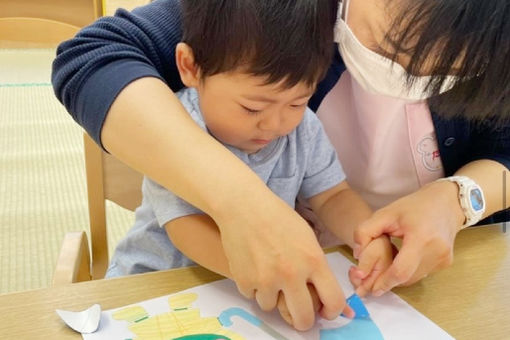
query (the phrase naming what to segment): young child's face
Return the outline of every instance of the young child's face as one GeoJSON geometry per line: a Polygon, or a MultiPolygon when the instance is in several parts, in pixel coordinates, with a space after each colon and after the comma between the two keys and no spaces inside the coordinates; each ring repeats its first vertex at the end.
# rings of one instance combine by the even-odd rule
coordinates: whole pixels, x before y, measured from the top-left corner
{"type": "Polygon", "coordinates": [[[253,76],[239,72],[229,72],[209,76],[198,85],[197,89],[199,94],[201,111],[207,126],[211,134],[220,141],[249,153],[254,153],[261,149],[277,138],[288,134],[298,126],[302,119],[308,102],[314,90],[304,83],[300,83],[288,89],[281,88],[281,84],[264,84],[265,78],[253,76]]]}

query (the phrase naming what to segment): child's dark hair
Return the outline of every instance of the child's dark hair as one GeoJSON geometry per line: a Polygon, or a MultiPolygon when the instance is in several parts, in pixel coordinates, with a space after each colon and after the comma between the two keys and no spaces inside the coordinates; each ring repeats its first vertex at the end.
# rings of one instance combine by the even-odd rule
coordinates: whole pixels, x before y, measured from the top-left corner
{"type": "MultiPolygon", "coordinates": [[[[458,115],[480,121],[488,119],[502,123],[510,122],[510,0],[414,0],[404,2],[404,8],[400,9],[401,16],[395,20],[394,24],[387,37],[395,48],[394,58],[400,53],[407,53],[412,57],[407,69],[410,74],[418,74],[424,63],[432,61],[432,79],[429,85],[435,95],[429,101],[433,109],[446,116],[458,115]],[[461,78],[451,90],[441,95],[437,95],[447,75],[457,61],[458,66],[453,74],[457,75],[461,78]],[[430,54],[439,47],[440,53],[430,54]]],[[[412,76],[408,80],[412,83],[412,76]]]]}
{"type": "Polygon", "coordinates": [[[193,50],[195,61],[204,77],[239,69],[248,74],[267,77],[266,84],[282,83],[282,87],[289,88],[302,81],[311,87],[323,77],[330,65],[334,49],[333,40],[338,0],[181,0],[181,7],[183,23],[183,42],[187,43],[193,50]]]}

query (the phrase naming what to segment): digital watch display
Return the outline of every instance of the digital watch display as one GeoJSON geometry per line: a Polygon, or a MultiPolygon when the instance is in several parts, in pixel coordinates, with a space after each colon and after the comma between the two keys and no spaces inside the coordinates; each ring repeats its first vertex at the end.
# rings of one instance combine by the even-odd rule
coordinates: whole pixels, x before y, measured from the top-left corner
{"type": "Polygon", "coordinates": [[[475,224],[481,220],[484,212],[485,212],[485,201],[482,188],[470,178],[466,176],[452,176],[438,180],[445,180],[453,182],[457,184],[459,189],[459,201],[466,218],[465,222],[461,229],[475,224]]]}

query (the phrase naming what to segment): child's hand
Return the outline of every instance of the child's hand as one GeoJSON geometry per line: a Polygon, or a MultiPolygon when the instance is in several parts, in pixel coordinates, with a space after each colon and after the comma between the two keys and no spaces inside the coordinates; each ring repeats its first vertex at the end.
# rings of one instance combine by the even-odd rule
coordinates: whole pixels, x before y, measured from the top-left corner
{"type": "MultiPolygon", "coordinates": [[[[282,317],[289,325],[293,326],[293,321],[286,304],[285,297],[280,291],[278,298],[277,307],[282,317]]],[[[319,312],[322,306],[322,304],[315,288],[312,284],[308,283],[307,285],[310,295],[312,299],[313,306],[315,313],[319,312]]],[[[354,316],[354,312],[351,307],[346,304],[343,313],[346,317],[353,318],[354,316]]]]}
{"type": "Polygon", "coordinates": [[[369,293],[373,293],[372,289],[376,280],[393,262],[393,246],[388,236],[383,235],[371,241],[363,251],[358,262],[358,266],[352,266],[349,271],[349,277],[353,285],[356,289],[356,293],[360,296],[364,296],[369,293]]]}

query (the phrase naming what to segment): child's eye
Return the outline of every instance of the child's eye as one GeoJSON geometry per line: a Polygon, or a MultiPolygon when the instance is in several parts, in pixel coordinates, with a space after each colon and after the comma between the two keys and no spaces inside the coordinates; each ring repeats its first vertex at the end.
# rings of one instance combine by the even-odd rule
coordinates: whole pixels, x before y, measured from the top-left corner
{"type": "Polygon", "coordinates": [[[307,103],[302,103],[304,104],[295,104],[291,105],[292,108],[299,109],[306,107],[307,103]]]}
{"type": "Polygon", "coordinates": [[[241,105],[242,108],[246,111],[251,114],[257,114],[262,112],[262,110],[258,110],[246,107],[247,106],[241,105]]]}

